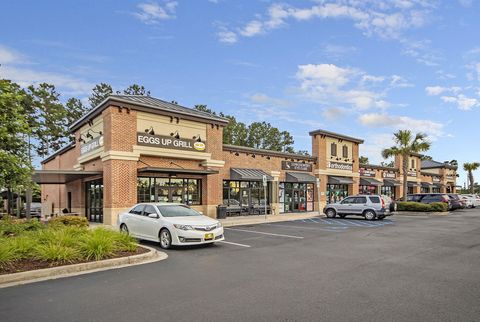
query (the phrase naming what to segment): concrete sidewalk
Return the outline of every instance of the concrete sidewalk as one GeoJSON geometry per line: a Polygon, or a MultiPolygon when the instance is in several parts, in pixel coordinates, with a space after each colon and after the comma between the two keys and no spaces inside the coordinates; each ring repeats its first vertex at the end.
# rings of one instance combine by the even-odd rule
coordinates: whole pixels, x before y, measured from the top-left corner
{"type": "Polygon", "coordinates": [[[224,219],[219,220],[225,228],[226,227],[253,224],[267,223],[276,222],[288,221],[302,219],[306,219],[324,215],[317,212],[310,212],[306,213],[292,213],[276,215],[267,215],[267,219],[264,215],[253,215],[245,216],[231,217],[224,219]]]}

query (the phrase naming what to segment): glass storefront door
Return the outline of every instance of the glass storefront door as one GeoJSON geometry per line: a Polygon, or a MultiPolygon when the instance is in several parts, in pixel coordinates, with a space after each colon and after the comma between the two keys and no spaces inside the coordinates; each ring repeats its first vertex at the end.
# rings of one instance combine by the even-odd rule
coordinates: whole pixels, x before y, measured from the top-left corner
{"type": "Polygon", "coordinates": [[[96,222],[103,223],[103,179],[98,179],[100,180],[89,181],[85,183],[85,195],[86,201],[85,203],[86,207],[85,211],[87,219],[91,222],[96,222]]]}
{"type": "Polygon", "coordinates": [[[384,195],[385,195],[395,200],[395,187],[393,186],[382,186],[381,189],[381,194],[384,195]]]}
{"type": "Polygon", "coordinates": [[[265,189],[261,181],[235,181],[225,180],[223,183],[223,203],[227,208],[227,216],[250,215],[255,215],[264,214],[266,209],[267,213],[270,213],[269,191],[271,190],[271,184],[267,182],[267,195],[265,195],[265,189]]]}
{"type": "Polygon", "coordinates": [[[334,203],[342,200],[346,197],[348,196],[348,185],[346,184],[327,184],[327,203],[334,203]]]}
{"type": "Polygon", "coordinates": [[[283,182],[279,184],[279,194],[280,212],[298,212],[313,211],[314,207],[314,185],[309,183],[295,183],[283,182]]]}

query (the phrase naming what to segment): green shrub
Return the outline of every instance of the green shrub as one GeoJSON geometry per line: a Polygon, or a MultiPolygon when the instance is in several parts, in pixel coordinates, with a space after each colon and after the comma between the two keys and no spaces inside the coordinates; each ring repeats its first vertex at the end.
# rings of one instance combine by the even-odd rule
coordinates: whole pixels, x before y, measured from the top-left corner
{"type": "Polygon", "coordinates": [[[13,261],[19,258],[18,254],[17,254],[14,246],[11,242],[10,240],[4,238],[4,239],[0,240],[0,268],[3,268],[7,266],[13,261]]]}
{"type": "Polygon", "coordinates": [[[439,212],[447,212],[448,210],[448,204],[443,202],[433,202],[435,203],[431,203],[430,205],[432,209],[432,211],[439,212]]]}
{"type": "Polygon", "coordinates": [[[26,231],[36,231],[44,228],[44,225],[37,219],[32,219],[28,220],[24,219],[13,219],[8,216],[6,216],[0,220],[0,236],[16,236],[26,231]]]}
{"type": "Polygon", "coordinates": [[[80,240],[79,247],[80,251],[85,258],[89,260],[93,259],[96,260],[100,260],[106,258],[111,257],[118,248],[115,242],[115,239],[112,233],[117,233],[110,230],[105,229],[100,227],[95,229],[91,231],[80,240]]]}
{"type": "Polygon", "coordinates": [[[13,238],[9,238],[9,242],[12,246],[14,248],[15,252],[17,258],[20,259],[30,258],[35,249],[37,245],[37,241],[35,237],[34,239],[34,234],[29,234],[13,238]]]}
{"type": "Polygon", "coordinates": [[[53,262],[68,263],[83,259],[82,258],[80,252],[76,249],[72,247],[68,247],[60,244],[52,243],[37,245],[35,249],[35,257],[41,260],[53,262]]]}
{"type": "Polygon", "coordinates": [[[113,237],[116,244],[117,249],[121,251],[127,251],[132,252],[137,250],[137,243],[136,239],[129,235],[124,233],[114,232],[113,237]]]}
{"type": "Polygon", "coordinates": [[[428,212],[441,212],[448,211],[448,205],[445,203],[438,202],[436,203],[426,204],[418,202],[398,202],[397,205],[397,210],[400,211],[407,211],[428,212]]]}
{"type": "Polygon", "coordinates": [[[76,216],[58,216],[60,217],[56,217],[52,218],[49,222],[49,225],[54,226],[52,227],[59,226],[67,226],[84,227],[88,227],[89,225],[88,221],[86,217],[76,216]]]}

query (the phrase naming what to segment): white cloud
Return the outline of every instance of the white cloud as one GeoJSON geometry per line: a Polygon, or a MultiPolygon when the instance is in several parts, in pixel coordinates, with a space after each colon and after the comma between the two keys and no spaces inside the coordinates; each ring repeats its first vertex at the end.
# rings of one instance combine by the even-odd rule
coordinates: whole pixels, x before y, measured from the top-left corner
{"type": "Polygon", "coordinates": [[[431,48],[431,41],[429,40],[414,41],[410,39],[401,38],[400,42],[403,46],[402,54],[409,57],[415,59],[419,63],[431,67],[439,66],[443,58],[441,54],[437,51],[431,48]]]}
{"type": "Polygon", "coordinates": [[[300,81],[299,90],[300,94],[308,99],[321,104],[346,104],[358,110],[366,110],[372,108],[384,109],[390,106],[390,103],[385,100],[387,90],[399,85],[405,86],[403,79],[399,80],[399,76],[393,75],[396,77],[373,76],[357,69],[340,67],[333,64],[308,64],[299,66],[295,77],[300,81]],[[386,83],[384,91],[378,91],[373,88],[383,84],[388,79],[390,79],[390,85],[386,83]]]}
{"type": "Polygon", "coordinates": [[[158,24],[162,20],[170,19],[175,18],[175,14],[176,8],[178,4],[176,1],[168,1],[162,6],[155,2],[147,2],[138,4],[137,7],[140,11],[133,13],[134,16],[146,24],[158,24]]]}
{"type": "Polygon", "coordinates": [[[339,107],[331,107],[324,109],[322,112],[322,116],[327,119],[327,120],[332,121],[336,120],[346,115],[347,114],[347,110],[345,108],[339,107]]]}
{"type": "Polygon", "coordinates": [[[430,120],[415,119],[407,116],[399,116],[389,115],[385,113],[371,113],[362,115],[357,119],[363,126],[374,127],[388,127],[396,130],[403,129],[408,129],[414,132],[422,132],[427,133],[430,139],[434,140],[445,135],[443,130],[444,126],[443,124],[430,120]]]}
{"type": "Polygon", "coordinates": [[[427,95],[434,96],[439,95],[448,90],[449,89],[441,86],[427,86],[425,89],[427,95]]]}
{"type": "Polygon", "coordinates": [[[0,64],[16,63],[25,62],[25,57],[21,54],[9,48],[0,45],[0,64]]]}
{"type": "Polygon", "coordinates": [[[222,27],[220,31],[217,32],[217,36],[220,42],[222,42],[230,44],[236,43],[238,39],[237,34],[229,30],[224,27],[222,27]]]}
{"type": "Polygon", "coordinates": [[[474,98],[469,98],[462,94],[460,94],[456,96],[443,96],[442,95],[441,100],[446,103],[452,103],[456,105],[461,110],[471,110],[473,107],[480,106],[480,102],[478,99],[474,98]]]}
{"type": "Polygon", "coordinates": [[[312,6],[308,7],[297,7],[289,5],[276,3],[270,5],[264,15],[259,15],[254,19],[249,21],[242,27],[238,28],[236,34],[246,37],[250,37],[271,31],[286,25],[289,20],[304,21],[315,19],[348,19],[352,21],[355,27],[361,30],[367,35],[377,35],[383,38],[399,38],[402,33],[406,30],[423,26],[428,20],[429,10],[433,7],[430,3],[422,1],[415,1],[399,0],[387,2],[372,0],[357,1],[355,0],[345,0],[341,1],[323,1],[312,6]]]}
{"type": "Polygon", "coordinates": [[[250,100],[255,103],[260,104],[274,106],[288,106],[289,104],[290,103],[286,100],[282,99],[274,98],[262,93],[257,93],[250,96],[250,100]]]}

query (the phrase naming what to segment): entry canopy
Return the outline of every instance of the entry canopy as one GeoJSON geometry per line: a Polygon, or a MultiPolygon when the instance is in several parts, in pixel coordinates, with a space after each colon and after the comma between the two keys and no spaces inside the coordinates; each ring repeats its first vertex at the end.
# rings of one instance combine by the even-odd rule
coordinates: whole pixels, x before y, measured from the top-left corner
{"type": "Polygon", "coordinates": [[[408,181],[407,184],[408,187],[419,187],[420,185],[418,183],[410,181],[408,181]]]}
{"type": "Polygon", "coordinates": [[[384,184],[380,181],[372,178],[360,178],[360,185],[369,186],[381,186],[384,184]]]}
{"type": "Polygon", "coordinates": [[[219,172],[215,170],[193,169],[174,169],[170,168],[150,167],[139,168],[138,171],[140,173],[150,172],[157,173],[166,173],[175,174],[179,173],[184,174],[218,174],[219,172]]]}
{"type": "Polygon", "coordinates": [[[263,177],[263,175],[267,175],[266,176],[269,181],[273,180],[273,177],[267,174],[267,173],[260,169],[240,168],[231,168],[230,171],[230,179],[234,180],[255,181],[262,181],[263,177]]]}
{"type": "Polygon", "coordinates": [[[353,184],[353,179],[349,177],[344,177],[328,176],[328,183],[331,184],[353,184]]]}
{"type": "Polygon", "coordinates": [[[430,187],[434,184],[427,182],[421,182],[421,186],[424,187],[430,187]]]}
{"type": "Polygon", "coordinates": [[[401,186],[401,184],[398,180],[390,179],[383,179],[383,185],[386,186],[390,186],[394,187],[397,186],[401,186]]]}
{"type": "Polygon", "coordinates": [[[86,171],[64,170],[35,170],[32,176],[33,181],[39,184],[63,184],[80,179],[86,178],[92,176],[101,175],[104,173],[101,171],[86,171]]]}
{"type": "Polygon", "coordinates": [[[312,183],[316,182],[316,177],[312,175],[307,173],[293,172],[287,172],[286,175],[286,181],[289,182],[308,182],[312,183]]]}

